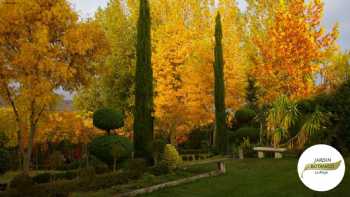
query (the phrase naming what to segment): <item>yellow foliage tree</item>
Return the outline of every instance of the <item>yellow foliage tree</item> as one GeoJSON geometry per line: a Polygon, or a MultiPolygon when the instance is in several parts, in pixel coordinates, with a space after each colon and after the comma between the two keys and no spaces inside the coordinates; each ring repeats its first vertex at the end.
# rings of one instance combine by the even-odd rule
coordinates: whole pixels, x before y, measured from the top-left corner
{"type": "MultiPolygon", "coordinates": [[[[71,90],[82,84],[87,82],[89,74],[95,69],[92,62],[99,59],[106,51],[108,44],[106,41],[104,33],[100,30],[99,25],[93,22],[79,22],[77,14],[72,9],[66,0],[54,0],[50,1],[34,0],[18,0],[11,3],[0,0],[0,94],[2,99],[6,101],[10,105],[15,117],[19,130],[19,136],[24,137],[23,133],[27,127],[28,135],[25,135],[28,142],[27,150],[24,156],[24,172],[29,172],[33,143],[39,121],[55,102],[57,98],[55,90],[61,87],[68,90],[71,90]]],[[[22,145],[22,139],[18,144],[22,145]]]]}
{"type": "MultiPolygon", "coordinates": [[[[156,89],[155,105],[156,125],[158,129],[164,131],[169,134],[172,144],[176,144],[176,139],[187,131],[194,127],[205,125],[213,121],[214,116],[213,103],[214,76],[213,67],[214,28],[215,24],[215,12],[212,10],[215,6],[213,1],[184,1],[164,0],[162,1],[152,1],[151,4],[154,10],[152,14],[153,18],[153,37],[154,41],[153,66],[156,89]]],[[[242,28],[243,21],[238,8],[234,1],[219,1],[218,8],[223,16],[223,33],[225,34],[223,42],[225,53],[225,78],[227,101],[228,108],[238,108],[244,101],[244,90],[246,78],[246,70],[245,58],[240,43],[243,39],[242,28]]]]}

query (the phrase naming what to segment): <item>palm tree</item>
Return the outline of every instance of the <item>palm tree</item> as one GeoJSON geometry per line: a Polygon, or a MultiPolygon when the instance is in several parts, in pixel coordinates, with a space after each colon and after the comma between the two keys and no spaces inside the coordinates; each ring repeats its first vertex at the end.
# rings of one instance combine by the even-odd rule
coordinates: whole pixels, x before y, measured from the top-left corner
{"type": "Polygon", "coordinates": [[[272,107],[268,113],[267,120],[267,137],[270,138],[271,142],[274,147],[278,147],[280,143],[283,139],[287,139],[289,136],[289,129],[295,124],[299,117],[299,112],[297,103],[291,101],[284,95],[280,97],[272,104],[272,107]]]}
{"type": "Polygon", "coordinates": [[[271,142],[274,147],[284,146],[288,146],[290,148],[303,147],[308,140],[313,136],[316,135],[329,120],[328,114],[323,112],[316,106],[314,111],[307,113],[302,116],[298,109],[298,105],[295,101],[290,101],[287,97],[283,95],[276,100],[272,105],[272,108],[269,110],[267,118],[267,136],[271,142]],[[290,138],[290,131],[291,127],[296,125],[297,121],[302,123],[299,131],[294,137],[290,138]],[[284,144],[279,144],[284,140],[289,140],[284,144]],[[303,119],[300,118],[303,117],[303,119]]]}
{"type": "Polygon", "coordinates": [[[318,107],[316,107],[315,111],[310,114],[307,114],[306,118],[300,130],[297,135],[290,139],[287,144],[288,144],[290,148],[296,148],[294,147],[303,148],[306,143],[312,136],[317,135],[317,132],[321,130],[325,124],[329,123],[329,118],[328,114],[324,113],[325,112],[320,111],[318,107]]]}

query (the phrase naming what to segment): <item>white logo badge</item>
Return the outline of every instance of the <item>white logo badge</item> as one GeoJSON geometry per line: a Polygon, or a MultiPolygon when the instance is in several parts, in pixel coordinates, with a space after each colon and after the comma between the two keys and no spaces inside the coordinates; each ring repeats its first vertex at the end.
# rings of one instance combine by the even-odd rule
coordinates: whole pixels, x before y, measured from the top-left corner
{"type": "Polygon", "coordinates": [[[343,158],[341,154],[334,148],[328,145],[315,145],[305,150],[299,159],[298,166],[298,171],[299,177],[305,186],[306,186],[312,190],[322,192],[331,190],[341,183],[345,173],[345,163],[343,158]]]}

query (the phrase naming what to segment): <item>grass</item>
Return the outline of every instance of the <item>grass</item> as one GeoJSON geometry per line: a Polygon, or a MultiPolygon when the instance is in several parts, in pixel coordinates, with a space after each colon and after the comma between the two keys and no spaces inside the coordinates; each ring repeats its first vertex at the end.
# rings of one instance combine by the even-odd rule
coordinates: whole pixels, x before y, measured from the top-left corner
{"type": "MultiPolygon", "coordinates": [[[[350,196],[350,173],[348,167],[343,181],[338,187],[331,191],[322,193],[314,192],[306,188],[300,180],[299,180],[296,168],[297,168],[297,159],[284,159],[280,160],[268,159],[261,160],[253,159],[248,159],[241,161],[231,161],[227,162],[227,174],[222,176],[205,179],[189,184],[167,189],[161,190],[157,192],[145,195],[142,197],[166,197],[170,196],[187,197],[195,197],[199,196],[204,197],[210,197],[215,196],[219,197],[223,196],[228,197],[257,197],[255,196],[264,197],[276,196],[283,197],[321,197],[328,196],[345,197],[350,196]]],[[[347,166],[350,165],[350,159],[347,159],[347,166]]]]}

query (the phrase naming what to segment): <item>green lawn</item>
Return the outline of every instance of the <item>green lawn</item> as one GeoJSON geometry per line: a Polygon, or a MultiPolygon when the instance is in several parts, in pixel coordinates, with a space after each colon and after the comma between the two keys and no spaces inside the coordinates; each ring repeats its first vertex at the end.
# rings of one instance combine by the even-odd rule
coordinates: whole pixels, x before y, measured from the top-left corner
{"type": "Polygon", "coordinates": [[[270,197],[274,196],[283,197],[315,197],[321,196],[344,197],[350,197],[350,173],[349,171],[350,159],[347,159],[347,170],[343,182],[335,189],[329,192],[322,193],[314,192],[306,188],[299,179],[296,171],[297,163],[297,159],[284,159],[280,160],[268,159],[263,160],[251,159],[241,161],[233,161],[227,162],[227,174],[222,176],[204,179],[193,183],[166,189],[150,194],[143,196],[146,197],[167,197],[171,196],[184,197],[243,197],[265,197],[263,196],[270,197]]]}

